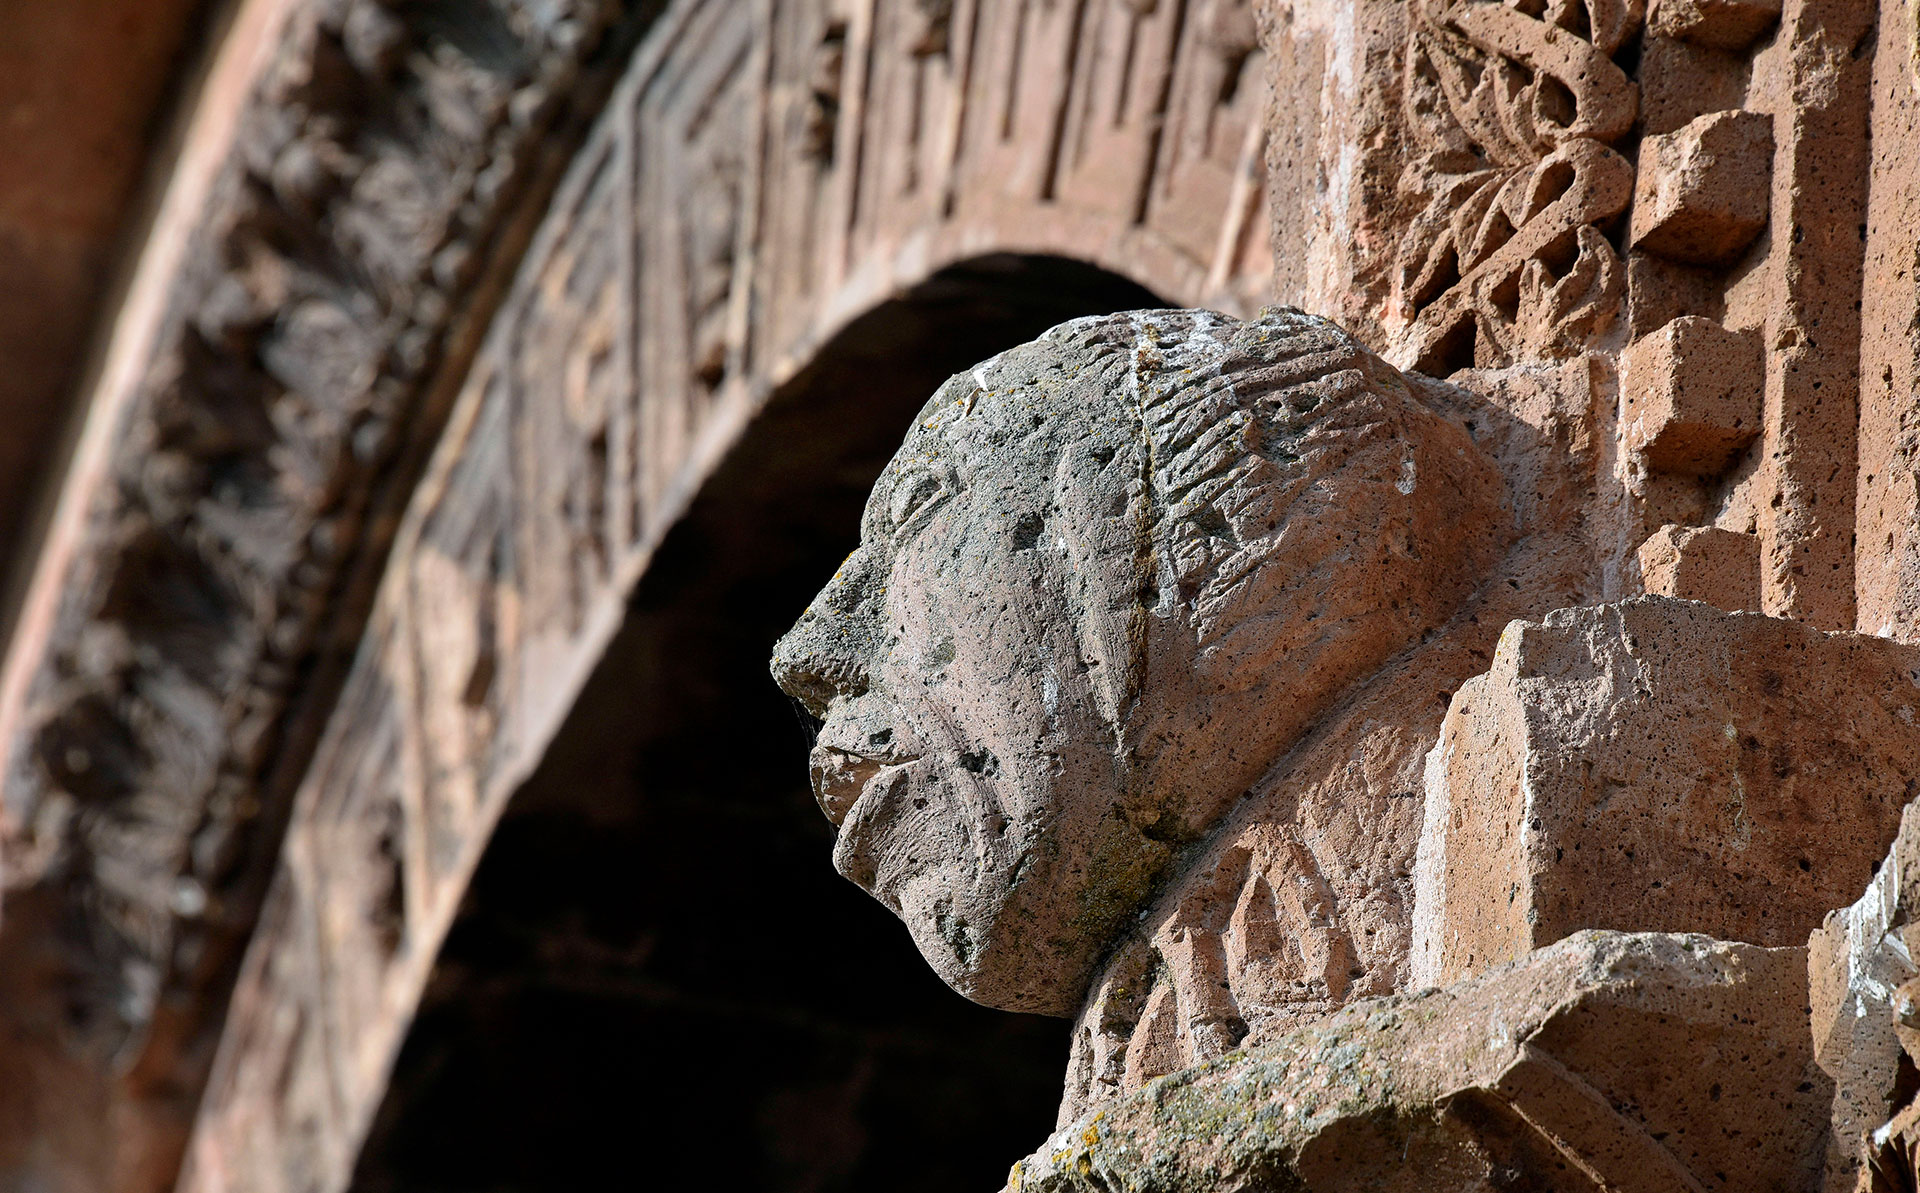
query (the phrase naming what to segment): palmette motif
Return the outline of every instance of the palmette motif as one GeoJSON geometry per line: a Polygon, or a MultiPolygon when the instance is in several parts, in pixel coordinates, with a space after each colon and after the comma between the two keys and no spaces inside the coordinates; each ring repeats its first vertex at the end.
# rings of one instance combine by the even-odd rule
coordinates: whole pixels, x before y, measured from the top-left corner
{"type": "Polygon", "coordinates": [[[1394,305],[1404,324],[1396,363],[1433,371],[1465,364],[1496,368],[1521,361],[1566,358],[1592,346],[1610,327],[1624,295],[1624,266],[1599,229],[1626,209],[1633,195],[1634,167],[1610,146],[1629,134],[1638,111],[1637,87],[1612,57],[1642,25],[1643,5],[1602,0],[1557,2],[1537,11],[1525,3],[1431,0],[1416,6],[1405,83],[1406,125],[1420,153],[1401,185],[1426,206],[1412,222],[1394,271],[1394,305]]]}

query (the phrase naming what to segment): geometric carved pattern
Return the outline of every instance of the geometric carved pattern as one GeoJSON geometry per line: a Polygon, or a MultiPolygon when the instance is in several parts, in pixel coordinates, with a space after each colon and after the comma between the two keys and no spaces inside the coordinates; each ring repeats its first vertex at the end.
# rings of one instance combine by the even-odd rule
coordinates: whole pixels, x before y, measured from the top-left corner
{"type": "Polygon", "coordinates": [[[609,0],[566,0],[532,9],[513,0],[456,0],[433,6],[372,0],[251,6],[229,43],[225,81],[203,108],[231,121],[199,179],[199,201],[154,235],[159,254],[177,253],[144,304],[130,302],[113,345],[119,365],[91,396],[90,420],[11,645],[0,696],[4,748],[6,881],[45,921],[9,927],[54,954],[24,1014],[57,1016],[72,1047],[105,1068],[186,1066],[172,1076],[191,1089],[272,864],[290,793],[358,633],[404,491],[446,415],[437,379],[472,351],[462,320],[486,318],[494,288],[490,267],[559,169],[542,157],[579,141],[606,86],[592,55],[620,44],[621,6],[609,0]],[[147,1052],[161,1004],[213,1010],[191,1025],[172,1024],[158,1056],[147,1052]]]}

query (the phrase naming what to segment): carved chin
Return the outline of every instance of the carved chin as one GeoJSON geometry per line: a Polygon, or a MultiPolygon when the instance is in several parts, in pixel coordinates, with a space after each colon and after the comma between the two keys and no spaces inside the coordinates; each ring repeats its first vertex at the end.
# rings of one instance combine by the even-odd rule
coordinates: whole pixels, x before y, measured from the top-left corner
{"type": "Polygon", "coordinates": [[[1003,887],[961,887],[959,874],[951,885],[938,881],[946,876],[929,871],[907,886],[895,911],[906,924],[917,948],[936,974],[954,990],[973,1001],[1000,1010],[1071,1017],[1079,1008],[1085,985],[1072,976],[1087,969],[1084,962],[1034,945],[1043,934],[1019,929],[1038,927],[1019,905],[1018,894],[1003,887]]]}
{"type": "Polygon", "coordinates": [[[867,777],[840,821],[833,858],[836,869],[852,882],[898,910],[888,893],[939,856],[940,849],[951,846],[944,832],[931,834],[940,819],[926,814],[935,804],[924,792],[935,784],[924,762],[882,767],[867,777]]]}
{"type": "Polygon", "coordinates": [[[944,858],[888,890],[881,900],[904,922],[919,952],[939,977],[955,991],[977,1003],[1000,1010],[1067,1017],[1078,1012],[1095,952],[1067,943],[1047,915],[1053,908],[1027,906],[1034,890],[1009,886],[1004,874],[981,876],[961,862],[944,858]]]}
{"type": "Polygon", "coordinates": [[[883,903],[906,924],[917,947],[934,971],[958,992],[983,1002],[978,996],[987,925],[998,918],[991,892],[981,891],[978,876],[964,860],[973,857],[966,826],[949,820],[943,825],[926,815],[933,802],[912,793],[917,786],[901,769],[874,777],[843,823],[834,853],[835,869],[883,903]]]}
{"type": "Polygon", "coordinates": [[[869,777],[841,823],[834,853],[835,868],[906,921],[927,959],[950,983],[969,970],[978,954],[983,918],[992,919],[993,888],[1006,885],[994,882],[992,858],[984,856],[979,844],[986,839],[977,809],[956,799],[936,768],[919,759],[906,764],[886,767],[869,777]]]}
{"type": "Polygon", "coordinates": [[[905,923],[920,953],[943,981],[967,998],[998,1009],[1069,1016],[1077,1010],[1081,994],[1070,977],[1087,965],[1046,947],[1046,909],[1025,906],[1039,886],[1010,879],[1020,855],[1034,847],[988,825],[989,814],[972,799],[958,799],[933,764],[919,761],[886,769],[870,778],[842,822],[834,853],[835,868],[889,908],[905,923]]]}

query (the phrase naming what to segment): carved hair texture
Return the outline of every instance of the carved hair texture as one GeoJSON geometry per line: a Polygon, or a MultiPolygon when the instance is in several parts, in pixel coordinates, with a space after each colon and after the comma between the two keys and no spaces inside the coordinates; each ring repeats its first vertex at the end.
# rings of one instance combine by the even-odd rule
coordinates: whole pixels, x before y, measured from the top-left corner
{"type": "Polygon", "coordinates": [[[1060,399],[978,400],[1019,376],[1030,386],[1068,385],[1085,405],[1071,414],[1083,433],[1041,434],[1058,454],[1046,527],[1098,703],[1128,764],[1130,796],[1158,805],[1163,829],[1182,839],[1199,834],[1348,687],[1440,623],[1478,582],[1506,539],[1503,484],[1463,431],[1423,406],[1400,374],[1336,325],[1292,309],[1272,309],[1246,323],[1207,311],[1143,311],[1074,320],[949,382],[929,407],[928,428],[976,419],[1022,438],[1039,430],[1031,420],[1060,399]],[[1212,754],[1207,770],[1232,772],[1240,785],[1200,795],[1173,775],[1198,749],[1212,754]],[[1245,728],[1244,748],[1213,752],[1221,724],[1245,728]]]}
{"type": "Polygon", "coordinates": [[[1510,523],[1500,479],[1463,431],[1420,403],[1403,377],[1328,321],[1277,309],[1245,323],[1204,311],[1143,311],[1072,321],[949,380],[926,406],[868,502],[861,544],[774,652],[774,677],[825,722],[815,751],[816,795],[840,828],[835,866],[900,913],[934,968],[957,989],[989,1005],[1061,1015],[1076,1009],[1095,966],[1179,858],[1354,686],[1448,619],[1499,554],[1510,523]]]}

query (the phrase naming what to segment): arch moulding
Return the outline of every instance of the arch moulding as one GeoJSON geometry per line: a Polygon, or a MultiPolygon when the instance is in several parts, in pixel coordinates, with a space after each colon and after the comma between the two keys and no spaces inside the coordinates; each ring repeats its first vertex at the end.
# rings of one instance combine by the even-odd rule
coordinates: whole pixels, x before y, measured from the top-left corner
{"type": "MultiPolygon", "coordinates": [[[[665,8],[573,5],[574,32],[525,47],[530,67],[498,87],[504,132],[524,158],[577,123],[584,133],[530,239],[512,236],[511,199],[474,182],[448,205],[487,212],[506,233],[438,242],[493,261],[490,269],[432,258],[394,283],[452,347],[418,367],[412,405],[390,402],[426,441],[315,505],[359,505],[354,523],[247,556],[220,529],[259,512],[258,491],[210,483],[176,511],[126,493],[168,427],[181,376],[203,386],[191,341],[232,334],[267,363],[271,434],[202,438],[184,449],[194,467],[242,478],[353,452],[369,420],[325,415],[386,401],[406,339],[378,282],[353,281],[213,320],[209,307],[260,302],[262,255],[230,252],[184,303],[129,306],[59,505],[64,512],[33,575],[0,690],[11,896],[29,904],[59,880],[76,907],[115,909],[70,949],[46,996],[93,1007],[92,1064],[200,1093],[178,1188],[195,1191],[295,1188],[292,1157],[342,1189],[444,935],[503,805],[535,765],[613,632],[654,548],[755,413],[842,327],[951,264],[1002,254],[1071,256],[1140,282],[1173,303],[1248,313],[1271,290],[1264,185],[1265,77],[1251,15],[1235,5],[959,0],[949,5],[843,0],[682,0],[665,8]],[[276,602],[292,591],[321,594],[334,620],[276,658],[276,602]],[[143,591],[187,592],[191,614],[146,616],[115,595],[134,555],[143,591]],[[244,944],[244,960],[222,972],[181,946],[216,932],[244,944]],[[164,1023],[168,999],[227,1007],[199,1026],[164,1023]],[[125,745],[124,757],[74,757],[75,728],[125,745]],[[207,845],[222,834],[254,834],[245,864],[207,845]],[[239,757],[260,741],[275,743],[271,760],[239,757]]],[[[229,234],[236,208],[268,191],[264,245],[337,237],[350,214],[370,244],[406,231],[421,209],[279,177],[250,140],[255,121],[309,103],[322,68],[384,73],[377,110],[440,50],[400,5],[261,3],[259,61],[226,83],[248,99],[198,147],[203,202],[171,205],[178,244],[229,234]]],[[[419,143],[393,155],[388,182],[446,157],[419,143]]],[[[204,264],[148,263],[148,286],[181,288],[204,264]]],[[[350,132],[306,141],[307,157],[360,152],[350,132]]],[[[460,167],[481,181],[498,148],[460,167]]]]}

